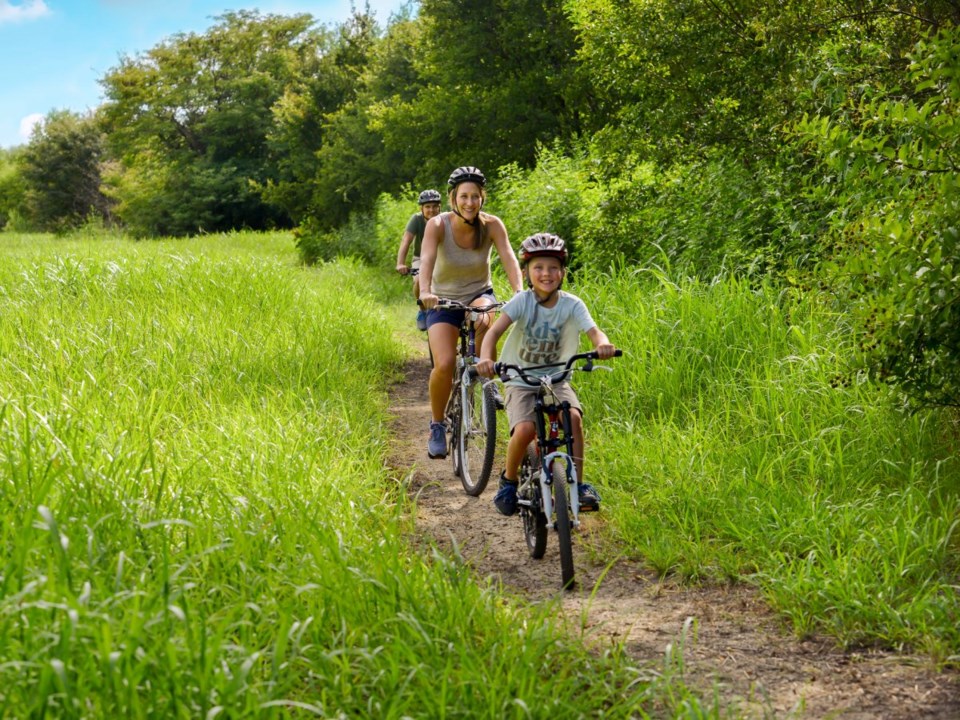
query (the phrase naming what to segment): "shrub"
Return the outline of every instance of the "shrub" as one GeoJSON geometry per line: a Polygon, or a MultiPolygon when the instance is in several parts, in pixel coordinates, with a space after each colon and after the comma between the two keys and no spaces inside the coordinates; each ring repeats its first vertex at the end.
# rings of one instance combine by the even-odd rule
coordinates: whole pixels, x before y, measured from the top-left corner
{"type": "Polygon", "coordinates": [[[580,232],[581,216],[589,216],[599,197],[599,191],[590,178],[588,160],[583,152],[578,152],[572,156],[564,154],[558,145],[539,148],[536,167],[526,171],[514,163],[499,168],[497,181],[491,190],[490,211],[498,215],[504,221],[513,245],[517,247],[523,238],[538,232],[552,232],[564,238],[570,245],[573,265],[579,264],[582,258],[578,248],[580,232]]]}
{"type": "Polygon", "coordinates": [[[374,265],[383,263],[385,250],[377,235],[376,213],[357,213],[351,214],[348,223],[334,230],[326,230],[321,222],[313,217],[306,218],[294,232],[296,243],[302,262],[309,264],[332,260],[339,257],[353,257],[374,265]]]}
{"type": "Polygon", "coordinates": [[[843,44],[831,50],[819,91],[846,98],[832,106],[829,115],[807,118],[797,125],[798,139],[820,159],[821,172],[808,178],[812,194],[828,191],[837,207],[824,248],[830,256],[824,268],[841,298],[853,303],[859,322],[866,367],[872,376],[895,384],[921,403],[960,406],[960,207],[956,159],[960,150],[960,74],[956,71],[960,32],[953,27],[918,43],[910,60],[907,88],[866,83],[847,88],[847,76],[865,76],[863,65],[884,62],[884,54],[845,53],[843,44]]]}

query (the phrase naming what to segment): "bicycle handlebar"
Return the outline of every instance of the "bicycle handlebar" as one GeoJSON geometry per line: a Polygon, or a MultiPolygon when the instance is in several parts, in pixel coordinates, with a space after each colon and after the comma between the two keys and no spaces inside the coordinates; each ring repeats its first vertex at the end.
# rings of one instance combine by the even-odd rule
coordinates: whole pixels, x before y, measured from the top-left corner
{"type": "MultiPolygon", "coordinates": [[[[585,365],[577,370],[587,372],[594,370],[593,361],[601,358],[595,350],[572,355],[565,363],[552,363],[522,367],[514,364],[498,362],[494,365],[495,373],[505,382],[512,379],[509,374],[510,370],[516,373],[514,377],[531,386],[541,386],[547,378],[551,384],[563,382],[574,369],[574,364],[582,360],[586,361],[585,365]],[[547,375],[531,375],[528,371],[553,367],[561,367],[560,371],[547,375]]],[[[616,349],[612,357],[621,357],[624,352],[620,349],[616,349]]]]}
{"type": "Polygon", "coordinates": [[[481,306],[474,306],[454,300],[444,298],[440,298],[434,308],[441,309],[462,310],[482,313],[492,311],[498,309],[503,306],[506,302],[496,302],[481,306]]]}

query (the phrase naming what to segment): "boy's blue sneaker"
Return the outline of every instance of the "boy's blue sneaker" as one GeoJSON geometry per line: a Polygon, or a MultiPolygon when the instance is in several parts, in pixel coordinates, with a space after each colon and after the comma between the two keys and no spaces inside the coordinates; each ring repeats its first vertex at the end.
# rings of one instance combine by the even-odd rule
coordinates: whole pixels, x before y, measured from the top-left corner
{"type": "Polygon", "coordinates": [[[447,453],[446,426],[441,422],[430,421],[430,437],[428,441],[428,456],[432,459],[446,457],[447,453]]]}
{"type": "Polygon", "coordinates": [[[420,309],[417,314],[416,319],[416,323],[418,330],[423,331],[427,331],[427,313],[424,309],[420,309]]]}
{"type": "Polygon", "coordinates": [[[505,476],[501,473],[499,484],[499,489],[495,496],[493,501],[496,508],[502,515],[509,516],[515,515],[518,508],[517,494],[518,482],[507,480],[505,476]]]}
{"type": "Polygon", "coordinates": [[[599,510],[600,498],[596,490],[592,485],[585,483],[578,484],[579,494],[579,505],[580,511],[587,512],[594,512],[599,510]]]}

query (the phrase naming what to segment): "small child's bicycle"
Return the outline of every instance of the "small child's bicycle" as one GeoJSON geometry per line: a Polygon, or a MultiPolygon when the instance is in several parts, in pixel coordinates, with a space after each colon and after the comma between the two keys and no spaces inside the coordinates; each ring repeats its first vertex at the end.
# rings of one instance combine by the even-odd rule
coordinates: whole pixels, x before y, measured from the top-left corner
{"type": "Polygon", "coordinates": [[[453,383],[445,414],[447,418],[454,475],[459,477],[467,495],[478,496],[482,494],[490,478],[497,441],[496,427],[497,389],[494,382],[478,375],[475,366],[477,362],[476,325],[483,315],[499,309],[505,303],[497,302],[481,306],[473,306],[456,301],[441,298],[436,307],[467,311],[459,329],[459,341],[453,383]]]}
{"type": "MultiPolygon", "coordinates": [[[[580,526],[579,483],[573,456],[573,437],[569,402],[559,402],[552,385],[566,381],[574,370],[586,372],[609,367],[592,364],[599,357],[595,351],[573,355],[567,362],[525,367],[499,362],[495,364],[495,371],[503,381],[519,378],[527,385],[540,388],[535,404],[535,421],[537,441],[529,446],[519,470],[518,503],[525,539],[532,558],[541,559],[545,554],[548,528],[556,529],[559,546],[562,585],[563,589],[574,589],[575,583],[571,530],[580,526]],[[562,369],[549,375],[534,375],[529,371],[558,367],[562,369]],[[578,361],[586,361],[582,367],[574,368],[578,361]]],[[[613,356],[620,357],[623,351],[617,349],[613,356]]]]}

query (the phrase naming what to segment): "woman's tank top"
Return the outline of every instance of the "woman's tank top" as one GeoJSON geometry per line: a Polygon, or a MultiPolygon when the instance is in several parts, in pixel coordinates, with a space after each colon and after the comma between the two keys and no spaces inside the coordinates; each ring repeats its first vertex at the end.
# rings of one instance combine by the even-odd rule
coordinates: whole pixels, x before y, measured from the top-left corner
{"type": "Polygon", "coordinates": [[[441,216],[444,227],[444,237],[442,242],[438,245],[432,280],[432,292],[439,297],[451,299],[466,303],[474,299],[492,286],[490,259],[492,241],[488,236],[479,249],[462,249],[454,239],[450,217],[451,213],[445,212],[441,216]]]}

